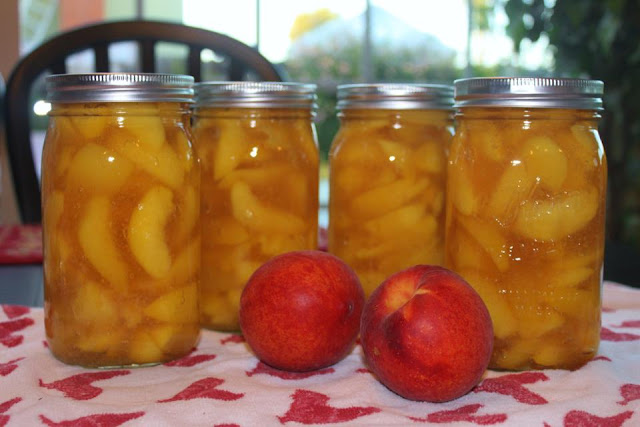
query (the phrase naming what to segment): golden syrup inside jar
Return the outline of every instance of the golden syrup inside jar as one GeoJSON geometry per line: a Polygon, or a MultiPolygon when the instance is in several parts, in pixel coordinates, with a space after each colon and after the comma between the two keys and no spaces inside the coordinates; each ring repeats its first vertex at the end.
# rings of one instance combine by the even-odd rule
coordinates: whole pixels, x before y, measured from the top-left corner
{"type": "Polygon", "coordinates": [[[589,110],[463,107],[460,111],[449,162],[445,265],[462,275],[479,293],[489,309],[494,325],[495,343],[490,368],[517,370],[548,368],[575,369],[595,356],[599,344],[606,185],[606,160],[597,129],[598,112],[589,110]]]}
{"type": "Polygon", "coordinates": [[[333,142],[330,155],[329,251],[346,261],[358,275],[367,296],[390,275],[408,267],[418,264],[442,264],[444,256],[444,213],[446,158],[452,134],[451,112],[446,110],[394,110],[348,109],[341,113],[341,127],[333,142]]]}
{"type": "Polygon", "coordinates": [[[289,251],[317,249],[319,157],[315,133],[309,109],[283,108],[209,108],[205,106],[196,110],[194,125],[195,142],[202,169],[202,283],[200,295],[201,324],[211,329],[232,331],[239,329],[238,313],[240,296],[247,281],[256,269],[272,257],[289,251]]]}
{"type": "Polygon", "coordinates": [[[199,333],[197,294],[200,264],[199,209],[199,169],[191,148],[186,105],[177,103],[123,102],[54,104],[44,147],[42,189],[43,201],[45,313],[45,326],[50,349],[63,362],[91,367],[130,366],[165,362],[185,355],[197,344],[199,333]]]}

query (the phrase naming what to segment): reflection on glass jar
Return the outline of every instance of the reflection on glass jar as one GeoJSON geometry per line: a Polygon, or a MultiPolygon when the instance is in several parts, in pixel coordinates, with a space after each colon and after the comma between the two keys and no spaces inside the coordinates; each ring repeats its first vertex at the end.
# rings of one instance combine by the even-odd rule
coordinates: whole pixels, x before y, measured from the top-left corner
{"type": "Polygon", "coordinates": [[[606,179],[606,159],[597,129],[603,87],[601,82],[565,79],[496,79],[467,79],[456,82],[457,126],[449,161],[446,242],[446,266],[459,273],[479,292],[491,312],[495,336],[494,352],[490,367],[498,369],[562,368],[574,369],[595,356],[599,345],[601,281],[604,247],[606,179]]]}
{"type": "Polygon", "coordinates": [[[418,264],[443,264],[444,246],[444,213],[446,156],[452,133],[452,117],[453,89],[447,86],[396,84],[375,84],[371,85],[346,85],[338,87],[338,105],[341,126],[332,144],[330,155],[329,251],[346,261],[357,272],[367,296],[390,275],[408,267],[418,264]]]}
{"type": "Polygon", "coordinates": [[[273,256],[290,251],[317,248],[319,158],[313,118],[315,101],[315,86],[292,83],[212,82],[196,85],[196,106],[194,114],[195,147],[202,166],[202,285],[200,294],[201,322],[204,327],[219,330],[237,330],[239,301],[244,285],[255,270],[273,256]]]}
{"type": "Polygon", "coordinates": [[[49,126],[44,146],[42,187],[44,242],[45,324],[50,350],[63,362],[91,367],[122,366],[161,363],[183,356],[196,345],[199,335],[197,300],[200,258],[199,223],[199,169],[192,151],[188,126],[188,104],[192,99],[192,78],[187,76],[140,74],[51,75],[47,80],[48,96],[52,103],[49,126]]]}

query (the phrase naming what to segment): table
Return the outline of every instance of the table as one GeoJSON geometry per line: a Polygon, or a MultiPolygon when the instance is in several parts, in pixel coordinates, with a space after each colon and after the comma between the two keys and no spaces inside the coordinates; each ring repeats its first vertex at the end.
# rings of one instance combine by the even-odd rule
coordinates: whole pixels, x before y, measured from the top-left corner
{"type": "Polygon", "coordinates": [[[555,426],[640,426],[640,290],[605,281],[604,289],[602,341],[598,355],[581,369],[574,371],[549,370],[512,373],[488,371],[483,380],[472,392],[454,401],[438,404],[408,401],[394,394],[379,383],[363,364],[360,346],[356,346],[347,358],[332,367],[310,373],[290,373],[275,370],[259,362],[249,350],[240,335],[205,331],[197,348],[189,355],[177,361],[153,367],[133,369],[94,370],[65,365],[53,358],[46,346],[43,328],[43,309],[4,304],[0,310],[0,426],[47,425],[161,426],[180,425],[207,426],[350,425],[410,425],[417,424],[555,426]]]}

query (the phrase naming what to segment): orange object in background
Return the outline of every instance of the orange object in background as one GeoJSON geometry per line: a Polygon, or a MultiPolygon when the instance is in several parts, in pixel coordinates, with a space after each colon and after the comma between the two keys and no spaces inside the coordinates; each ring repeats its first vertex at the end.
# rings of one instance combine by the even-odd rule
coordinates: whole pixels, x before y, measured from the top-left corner
{"type": "Polygon", "coordinates": [[[391,274],[417,264],[442,264],[444,256],[444,213],[446,156],[452,133],[452,117],[453,89],[447,86],[429,85],[379,84],[375,85],[347,85],[338,87],[338,107],[341,125],[330,150],[329,251],[346,261],[357,273],[367,296],[391,274]]]}
{"type": "Polygon", "coordinates": [[[89,74],[52,76],[46,80],[52,107],[44,148],[42,185],[44,252],[45,328],[50,349],[57,358],[67,363],[91,367],[125,366],[161,363],[184,356],[196,345],[199,335],[197,292],[200,272],[199,211],[199,169],[191,148],[187,106],[192,99],[192,77],[142,74],[89,74]]]}
{"type": "Polygon", "coordinates": [[[520,370],[535,368],[577,368],[595,356],[599,345],[602,268],[603,264],[606,184],[606,158],[597,130],[603,87],[601,82],[565,79],[469,79],[456,82],[457,127],[449,160],[446,242],[446,266],[459,273],[480,293],[492,316],[496,340],[490,368],[520,370]]]}
{"type": "Polygon", "coordinates": [[[238,315],[240,295],[248,279],[258,267],[274,256],[291,251],[317,248],[319,158],[315,130],[312,120],[315,102],[315,85],[261,82],[222,82],[196,84],[196,107],[194,113],[194,134],[196,151],[202,166],[202,279],[200,297],[201,321],[203,327],[219,330],[239,330],[238,315]]]}

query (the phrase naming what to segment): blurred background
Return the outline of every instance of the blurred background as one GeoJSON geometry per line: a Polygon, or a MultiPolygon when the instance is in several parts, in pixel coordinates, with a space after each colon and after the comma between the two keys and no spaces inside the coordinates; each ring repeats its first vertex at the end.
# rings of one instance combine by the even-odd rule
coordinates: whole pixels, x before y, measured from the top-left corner
{"type": "MultiPolygon", "coordinates": [[[[317,125],[322,155],[324,160],[338,125],[334,109],[337,84],[360,82],[411,82],[451,84],[456,78],[491,76],[548,76],[595,78],[605,81],[605,109],[600,129],[609,162],[608,238],[640,249],[640,80],[640,0],[404,0],[337,0],[315,1],[278,0],[162,0],[3,0],[1,7],[4,35],[0,56],[4,80],[19,57],[59,32],[95,22],[129,19],[165,20],[203,28],[226,34],[254,47],[284,72],[288,80],[318,83],[319,106],[317,125]]],[[[34,152],[39,153],[46,123],[46,109],[43,90],[33,92],[34,117],[39,127],[33,136],[34,152]]],[[[109,54],[118,60],[117,71],[135,70],[133,46],[123,43],[109,54]]],[[[68,64],[73,72],[88,71],[93,59],[79,54],[68,64]]],[[[163,72],[181,72],[178,59],[161,65],[163,72]]],[[[176,59],[187,54],[174,46],[160,46],[176,59]]],[[[203,51],[203,59],[214,64],[219,60],[212,51],[203,51]]],[[[202,78],[212,80],[217,76],[213,72],[202,78]]],[[[326,161],[322,173],[326,178],[326,161]]]]}

